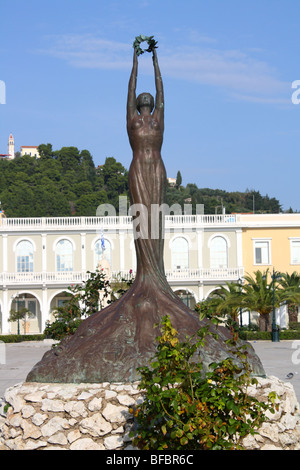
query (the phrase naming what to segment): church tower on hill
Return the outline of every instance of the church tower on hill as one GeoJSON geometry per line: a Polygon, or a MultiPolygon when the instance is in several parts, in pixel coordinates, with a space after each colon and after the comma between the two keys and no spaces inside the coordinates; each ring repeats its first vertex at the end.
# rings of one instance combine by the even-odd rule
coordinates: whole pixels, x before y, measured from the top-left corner
{"type": "Polygon", "coordinates": [[[8,158],[10,159],[14,159],[15,157],[15,148],[14,139],[12,134],[11,133],[9,137],[8,148],[8,158]]]}

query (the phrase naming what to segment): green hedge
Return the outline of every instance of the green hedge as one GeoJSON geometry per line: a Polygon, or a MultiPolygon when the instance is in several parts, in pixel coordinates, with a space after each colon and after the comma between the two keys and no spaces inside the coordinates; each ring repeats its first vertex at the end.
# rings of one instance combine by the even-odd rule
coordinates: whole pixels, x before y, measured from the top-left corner
{"type": "Polygon", "coordinates": [[[300,328],[300,322],[289,322],[289,328],[292,330],[298,330],[299,332],[300,328]]]}
{"type": "Polygon", "coordinates": [[[0,335],[0,341],[4,342],[5,343],[17,343],[27,341],[41,341],[45,339],[45,335],[41,334],[23,335],[13,334],[9,334],[11,335],[0,335]]]}
{"type": "MultiPolygon", "coordinates": [[[[272,339],[272,333],[269,331],[240,331],[239,334],[240,339],[249,341],[252,340],[267,340],[271,341],[272,339]]],[[[282,340],[300,340],[300,331],[298,330],[281,330],[279,333],[279,339],[282,340]]]]}

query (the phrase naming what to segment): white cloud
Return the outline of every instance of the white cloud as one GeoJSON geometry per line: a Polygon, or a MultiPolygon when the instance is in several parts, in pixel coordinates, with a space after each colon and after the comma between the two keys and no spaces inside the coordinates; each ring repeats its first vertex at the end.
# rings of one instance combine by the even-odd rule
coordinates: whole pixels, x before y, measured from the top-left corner
{"type": "MultiPolygon", "coordinates": [[[[239,50],[223,50],[219,48],[205,47],[203,43],[186,47],[179,46],[173,47],[168,51],[162,47],[159,51],[159,60],[163,75],[190,81],[227,90],[233,98],[251,101],[275,103],[285,102],[287,94],[290,90],[290,85],[277,78],[277,72],[267,63],[239,50]]],[[[47,49],[39,52],[64,60],[74,67],[83,68],[116,69],[130,69],[132,61],[132,48],[130,44],[100,38],[92,35],[67,34],[59,36],[49,36],[53,44],[47,49]]],[[[152,62],[143,62],[143,70],[147,73],[153,73],[152,62]]]]}
{"type": "Polygon", "coordinates": [[[60,59],[64,60],[74,67],[83,68],[90,68],[113,69],[128,68],[128,53],[131,47],[127,44],[95,37],[89,34],[81,35],[72,34],[59,36],[49,37],[53,42],[49,49],[39,51],[40,53],[47,54],[60,59]]]}
{"type": "Polygon", "coordinates": [[[281,93],[285,90],[286,85],[277,78],[274,71],[264,62],[258,61],[237,50],[227,51],[212,49],[185,51],[164,58],[164,68],[169,75],[194,81],[204,84],[214,86],[248,94],[261,94],[269,96],[274,93],[276,94],[281,93]]]}

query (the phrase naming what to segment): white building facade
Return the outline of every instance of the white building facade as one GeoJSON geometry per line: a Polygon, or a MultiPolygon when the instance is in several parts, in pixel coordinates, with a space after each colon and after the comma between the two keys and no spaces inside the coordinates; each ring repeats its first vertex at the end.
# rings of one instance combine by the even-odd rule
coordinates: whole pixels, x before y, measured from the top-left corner
{"type": "MultiPolygon", "coordinates": [[[[31,313],[25,333],[43,333],[47,321],[53,318],[51,314],[66,298],[66,293],[71,285],[82,283],[89,276],[88,272],[94,272],[104,253],[110,264],[112,278],[119,274],[125,277],[136,270],[136,259],[133,235],[132,219],[128,216],[102,217],[23,218],[0,218],[0,304],[1,334],[16,333],[16,323],[9,322],[10,311],[26,307],[31,313]]],[[[242,232],[237,215],[226,215],[189,215],[167,216],[165,223],[165,238],[164,259],[166,276],[172,288],[191,308],[199,301],[207,297],[216,286],[226,282],[237,281],[244,276],[242,249],[242,232]]]]}
{"type": "Polygon", "coordinates": [[[40,158],[40,156],[38,150],[38,146],[21,146],[21,156],[28,155],[36,158],[40,158]]]}

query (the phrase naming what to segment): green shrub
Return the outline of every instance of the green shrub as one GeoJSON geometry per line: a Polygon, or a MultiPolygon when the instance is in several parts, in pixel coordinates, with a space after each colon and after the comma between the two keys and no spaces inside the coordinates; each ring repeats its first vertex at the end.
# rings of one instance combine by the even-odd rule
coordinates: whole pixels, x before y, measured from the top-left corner
{"type": "Polygon", "coordinates": [[[271,341],[272,337],[272,333],[269,331],[241,331],[240,329],[239,333],[239,337],[240,339],[248,341],[253,340],[266,340],[271,341]]]}
{"type": "Polygon", "coordinates": [[[41,334],[20,335],[15,334],[11,334],[9,335],[0,335],[0,341],[4,342],[5,343],[16,343],[26,341],[41,341],[45,339],[45,335],[41,334]]]}
{"type": "MultiPolygon", "coordinates": [[[[241,330],[240,329],[239,334],[240,339],[248,341],[255,340],[260,340],[271,341],[272,339],[272,332],[270,331],[249,331],[241,330]]],[[[294,330],[288,329],[286,330],[280,330],[279,336],[280,340],[295,340],[300,339],[300,331],[298,330],[294,330]]]]}
{"type": "Polygon", "coordinates": [[[289,322],[289,329],[294,330],[300,331],[300,322],[289,322]]]}
{"type": "Polygon", "coordinates": [[[300,339],[300,331],[288,329],[286,330],[281,330],[279,335],[281,340],[293,340],[300,339]]]}
{"type": "Polygon", "coordinates": [[[52,322],[47,321],[44,333],[48,339],[49,338],[60,341],[61,340],[68,335],[73,335],[84,319],[96,312],[102,307],[100,297],[100,292],[102,292],[104,297],[108,297],[109,293],[109,283],[106,279],[105,274],[103,270],[100,271],[96,270],[96,272],[92,273],[88,271],[89,278],[81,284],[73,285],[69,287],[68,299],[63,306],[57,308],[53,313],[55,320],[52,322]]]}
{"type": "Polygon", "coordinates": [[[230,357],[219,363],[212,363],[209,372],[203,373],[201,362],[193,362],[193,357],[199,347],[204,347],[205,339],[209,329],[203,328],[198,333],[198,339],[188,338],[183,342],[179,341],[177,331],[172,327],[169,317],[165,316],[162,322],[161,331],[162,335],[157,338],[158,346],[150,367],[145,366],[138,369],[141,375],[140,389],[144,390],[144,402],[131,410],[135,418],[135,428],[132,432],[133,444],[140,449],[149,450],[205,450],[242,449],[242,439],[249,434],[253,434],[265,419],[265,411],[274,412],[276,393],[271,393],[267,403],[262,403],[247,394],[247,387],[258,382],[250,376],[251,371],[243,348],[237,348],[235,343],[232,343],[239,366],[230,357]]]}
{"type": "Polygon", "coordinates": [[[123,279],[121,275],[110,284],[103,270],[96,270],[96,272],[88,272],[89,278],[81,284],[73,285],[68,288],[68,300],[65,301],[63,306],[58,307],[53,313],[55,319],[53,322],[47,321],[44,333],[48,339],[49,338],[60,341],[65,337],[69,335],[73,335],[83,320],[92,314],[97,312],[103,308],[104,300],[109,304],[125,293],[134,281],[131,270],[129,279],[123,279]]]}
{"type": "Polygon", "coordinates": [[[51,323],[51,322],[47,321],[45,327],[44,334],[46,338],[53,339],[57,341],[61,341],[65,336],[74,334],[77,329],[83,320],[79,318],[72,319],[66,316],[61,316],[51,323]]]}

